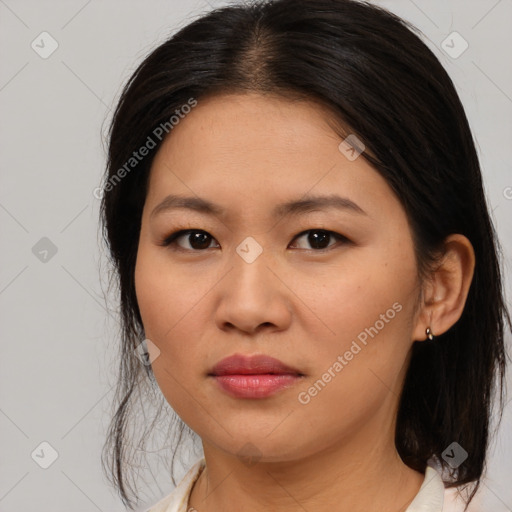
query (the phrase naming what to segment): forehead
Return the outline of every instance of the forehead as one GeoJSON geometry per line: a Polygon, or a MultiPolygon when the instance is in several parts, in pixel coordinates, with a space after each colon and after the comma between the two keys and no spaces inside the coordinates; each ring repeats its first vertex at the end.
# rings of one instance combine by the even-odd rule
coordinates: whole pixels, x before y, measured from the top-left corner
{"type": "Polygon", "coordinates": [[[280,152],[284,156],[290,157],[289,151],[298,151],[305,153],[309,147],[319,150],[321,142],[327,143],[326,138],[335,144],[339,137],[333,130],[330,124],[335,122],[333,114],[325,107],[311,101],[289,100],[279,96],[249,93],[245,94],[216,95],[199,100],[197,106],[174,127],[167,141],[171,147],[184,143],[195,145],[196,152],[186,157],[193,158],[195,153],[202,157],[206,152],[213,154],[236,157],[244,155],[246,161],[253,155],[261,156],[267,152],[276,158],[280,152]]]}
{"type": "Polygon", "coordinates": [[[209,199],[216,197],[220,207],[238,206],[247,209],[263,206],[268,209],[269,203],[278,204],[288,200],[319,195],[323,196],[335,194],[355,203],[363,209],[371,197],[382,202],[395,200],[392,191],[377,171],[362,156],[350,161],[340,150],[339,145],[343,140],[333,115],[326,107],[315,102],[291,100],[279,97],[250,94],[219,95],[198,101],[197,106],[179,122],[165,140],[154,159],[150,177],[149,202],[162,201],[167,195],[172,193],[209,199]]]}

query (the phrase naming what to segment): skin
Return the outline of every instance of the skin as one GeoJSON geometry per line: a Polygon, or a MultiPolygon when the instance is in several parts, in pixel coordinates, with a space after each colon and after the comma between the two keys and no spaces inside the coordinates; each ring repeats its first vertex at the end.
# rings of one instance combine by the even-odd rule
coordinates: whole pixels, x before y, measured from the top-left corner
{"type": "Polygon", "coordinates": [[[342,139],[333,129],[331,114],[318,104],[250,93],[213,96],[199,101],[197,107],[174,127],[153,161],[142,221],[135,274],[137,297],[147,338],[160,350],[150,349],[153,371],[164,396],[183,421],[201,437],[207,466],[192,490],[189,506],[200,512],[235,510],[244,512],[322,510],[381,512],[405,510],[420,488],[424,475],[404,465],[393,445],[397,403],[414,340],[426,340],[425,329],[430,326],[435,335],[447,331],[461,315],[474,268],[474,255],[470,242],[459,234],[446,239],[446,255],[430,278],[420,283],[406,211],[385,181],[361,156],[350,162],[338,148],[342,139]],[[214,364],[233,353],[270,355],[300,370],[305,376],[296,384],[266,399],[233,398],[222,391],[208,374],[214,364]],[[366,328],[373,326],[396,302],[403,307],[377,333],[308,404],[299,403],[298,394],[309,389],[366,328]],[[329,195],[334,193],[354,201],[366,214],[348,210],[324,209],[284,218],[271,216],[272,209],[279,203],[309,195],[329,195]],[[223,215],[209,215],[185,209],[169,210],[150,216],[155,207],[169,194],[204,197],[226,209],[223,215]],[[184,234],[173,248],[160,245],[174,231],[196,228],[211,235],[201,250],[184,234]],[[323,229],[344,235],[350,242],[327,238],[328,251],[314,248],[302,231],[323,229]],[[250,264],[235,249],[249,235],[259,243],[263,252],[250,264]],[[254,457],[250,465],[239,453],[254,457]]]}

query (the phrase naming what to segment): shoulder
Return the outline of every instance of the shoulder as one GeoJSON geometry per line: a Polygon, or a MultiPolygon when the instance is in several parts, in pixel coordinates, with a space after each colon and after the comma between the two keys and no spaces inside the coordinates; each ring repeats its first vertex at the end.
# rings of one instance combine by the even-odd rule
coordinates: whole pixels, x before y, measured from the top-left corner
{"type": "Polygon", "coordinates": [[[190,492],[194,484],[204,467],[205,462],[204,457],[196,461],[171,493],[143,512],[186,512],[186,509],[190,492]]]}

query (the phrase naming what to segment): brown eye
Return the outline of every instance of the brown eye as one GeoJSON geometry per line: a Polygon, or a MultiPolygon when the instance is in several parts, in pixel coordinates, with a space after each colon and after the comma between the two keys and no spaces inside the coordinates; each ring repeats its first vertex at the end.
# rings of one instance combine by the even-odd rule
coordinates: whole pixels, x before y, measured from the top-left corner
{"type": "Polygon", "coordinates": [[[181,230],[167,237],[162,243],[163,246],[177,245],[180,249],[196,251],[199,251],[210,248],[210,244],[214,239],[211,235],[204,231],[200,230],[181,230]],[[177,240],[184,239],[189,247],[181,245],[177,240]]]}
{"type": "Polygon", "coordinates": [[[347,238],[337,233],[331,231],[319,229],[312,229],[304,232],[298,235],[295,239],[305,238],[310,247],[301,247],[302,249],[311,250],[323,250],[328,249],[336,243],[329,244],[330,240],[338,241],[348,241],[347,238]]]}
{"type": "MultiPolygon", "coordinates": [[[[198,252],[218,246],[212,246],[211,243],[215,240],[210,234],[202,230],[187,229],[189,230],[180,230],[165,238],[161,243],[162,246],[169,247],[179,250],[198,252]],[[185,242],[178,242],[183,239],[185,242]]],[[[332,231],[320,229],[313,229],[302,232],[293,239],[298,240],[304,238],[309,247],[298,247],[301,249],[319,251],[327,250],[336,245],[336,242],[350,242],[346,237],[332,231]]]]}

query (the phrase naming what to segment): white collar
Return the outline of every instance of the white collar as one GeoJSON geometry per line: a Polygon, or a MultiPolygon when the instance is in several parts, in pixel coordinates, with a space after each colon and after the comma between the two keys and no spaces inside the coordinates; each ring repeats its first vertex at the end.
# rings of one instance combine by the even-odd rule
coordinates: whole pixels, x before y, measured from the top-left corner
{"type": "Polygon", "coordinates": [[[405,512],[442,512],[443,508],[445,488],[441,476],[435,468],[427,465],[424,480],[417,494],[405,512]]]}

